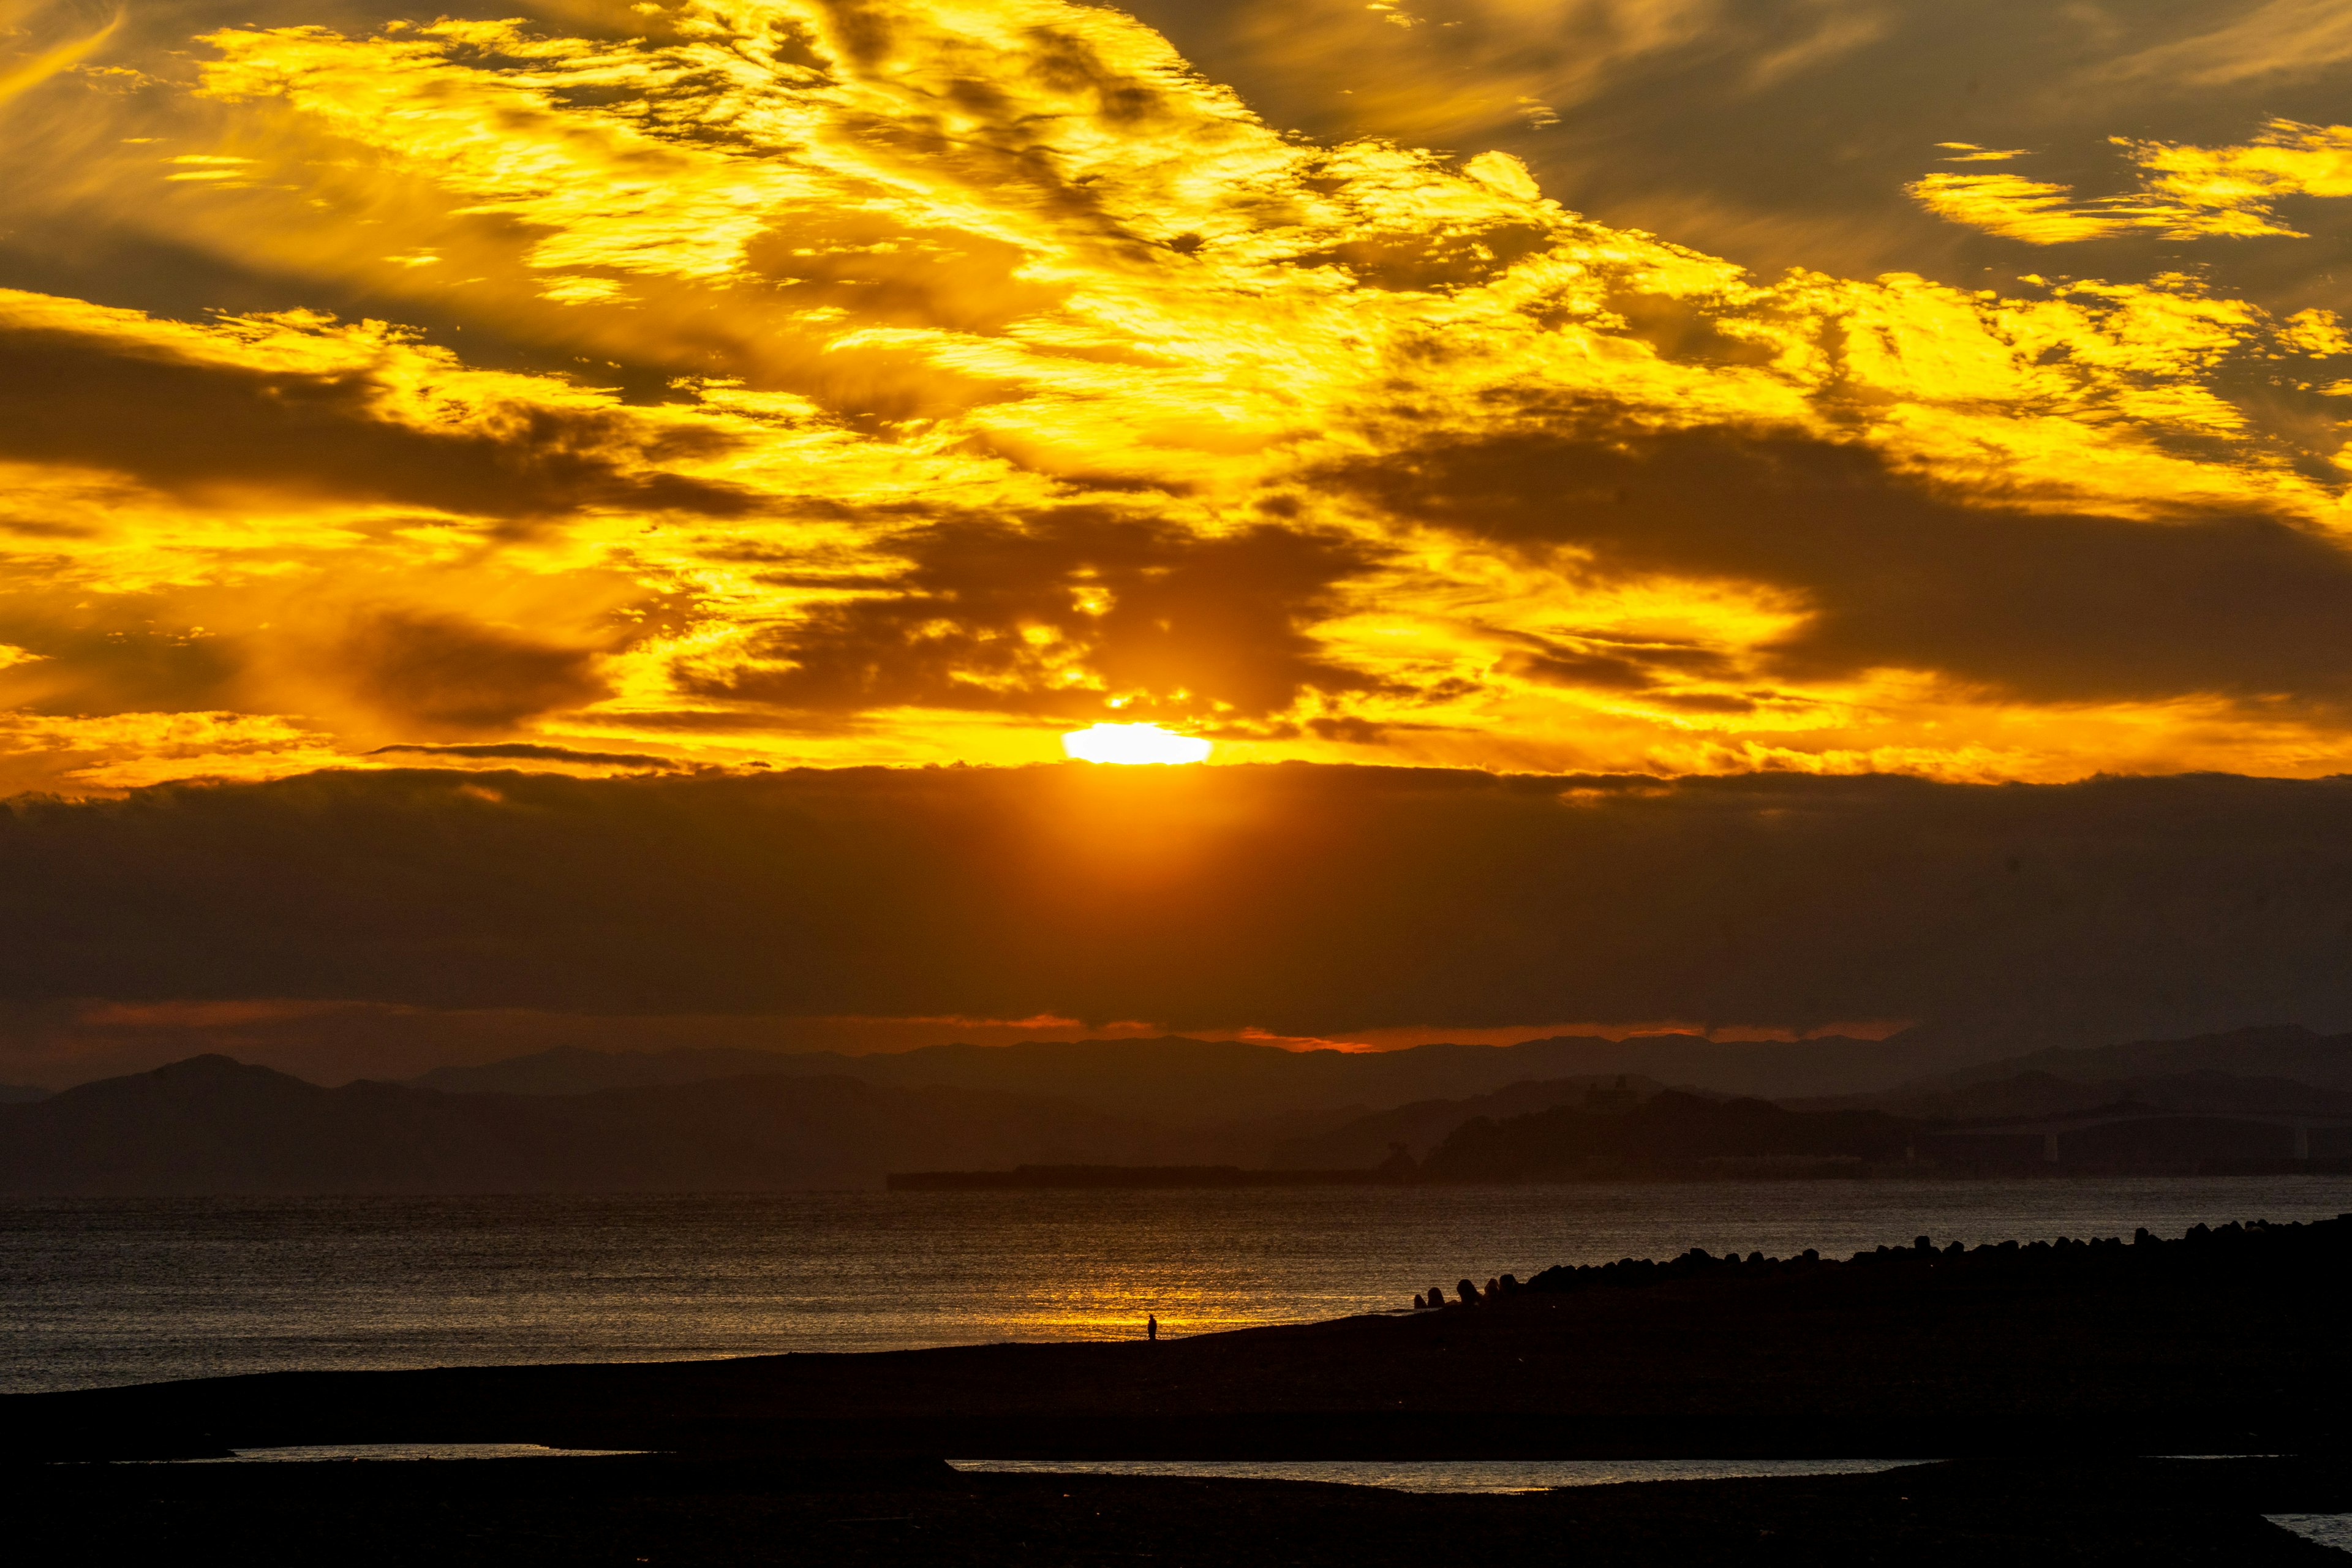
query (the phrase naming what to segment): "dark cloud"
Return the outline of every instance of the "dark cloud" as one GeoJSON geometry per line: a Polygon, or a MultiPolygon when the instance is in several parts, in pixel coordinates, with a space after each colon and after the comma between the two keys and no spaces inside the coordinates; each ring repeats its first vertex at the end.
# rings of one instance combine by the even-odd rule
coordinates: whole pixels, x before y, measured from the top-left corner
{"type": "MultiPolygon", "coordinates": [[[[330,682],[382,718],[436,735],[500,729],[547,711],[593,702],[607,694],[594,648],[558,644],[457,616],[412,609],[368,610],[351,615],[300,658],[305,678],[330,682]]],[[[35,595],[0,595],[0,641],[34,656],[0,674],[0,694],[25,712],[79,716],[194,710],[242,710],[252,700],[255,631],[212,633],[189,626],[189,607],[152,595],[92,595],[69,606],[35,595]]],[[[494,747],[483,755],[532,755],[530,750],[499,753],[494,747]]]]}
{"type": "MultiPolygon", "coordinates": [[[[293,280],[261,257],[239,258],[164,237],[103,226],[82,229],[45,223],[0,236],[0,285],[178,321],[201,321],[215,316],[264,316],[297,306],[349,321],[383,317],[389,306],[356,279],[310,275],[293,280]]],[[[530,322],[502,322],[454,310],[448,300],[412,294],[392,312],[419,340],[460,353],[467,366],[541,375],[574,376],[583,368],[576,343],[547,343],[519,335],[530,322]]],[[[614,389],[624,404],[642,405],[680,402],[677,365],[617,357],[614,344],[595,366],[594,383],[614,389]]],[[[0,170],[0,207],[12,196],[7,171],[0,170]]],[[[473,221],[493,226],[487,216],[473,221]]]]}
{"type": "Polygon", "coordinates": [[[245,661],[237,638],[168,629],[175,620],[167,606],[146,595],[123,595],[121,602],[87,599],[68,606],[55,602],[60,595],[0,595],[0,641],[36,657],[8,671],[0,680],[15,706],[30,712],[87,714],[215,708],[227,705],[245,661]]]}
{"type": "Polygon", "coordinates": [[[267,997],[601,1013],[1129,1017],[1199,1028],[1256,1024],[1288,1033],[1408,1024],[1472,1026],[1659,1018],[1809,1027],[1860,1017],[1908,1017],[2014,1041],[2143,1037],[2271,1021],[2352,1028],[2352,780],[2102,779],[2065,785],[1955,786],[1893,777],[1567,778],[1295,765],[1198,769],[864,770],[593,781],[541,773],[320,773],[263,785],[163,786],[105,803],[19,798],[0,819],[0,1002],[267,997]]]}
{"type": "Polygon", "coordinates": [[[367,755],[408,754],[453,757],[472,760],[544,761],[584,765],[667,768],[675,765],[669,760],[645,753],[595,752],[530,742],[499,742],[477,744],[393,744],[374,748],[367,755]]]}
{"type": "Polygon", "coordinates": [[[1339,265],[1360,282],[1388,290],[1433,289],[1489,281],[1517,261],[1547,247],[1550,237],[1531,226],[1505,224],[1468,232],[1400,231],[1349,241],[1328,250],[1303,253],[1296,258],[1300,265],[1339,265]]]}
{"type": "Polygon", "coordinates": [[[1668,643],[1643,644],[1594,637],[1573,643],[1524,634],[1517,639],[1525,650],[1507,661],[1514,673],[1569,687],[1653,691],[1666,679],[1677,674],[1718,677],[1732,673],[1731,660],[1717,651],[1668,643]]]}
{"type": "Polygon", "coordinates": [[[0,456],[109,468],[173,492],[240,487],[363,501],[391,501],[478,516],[520,520],[603,504],[736,517],[752,510],[753,499],[727,486],[644,468],[646,463],[718,451],[724,441],[716,432],[649,435],[616,410],[512,405],[475,426],[427,432],[381,417],[372,406],[374,386],[361,372],[318,374],[189,362],[60,332],[0,330],[0,456]]]}
{"type": "Polygon", "coordinates": [[[410,612],[384,612],[365,616],[349,630],[337,651],[343,675],[356,694],[384,714],[442,730],[499,729],[548,710],[580,706],[606,695],[608,689],[595,673],[592,651],[543,644],[499,629],[453,617],[410,612]]]}
{"type": "Polygon", "coordinates": [[[822,607],[753,641],[753,658],[768,662],[696,681],[699,693],[822,713],[908,706],[1103,717],[1106,697],[1142,692],[1126,714],[1226,712],[1248,719],[1283,710],[1307,690],[1364,690],[1374,679],[1325,660],[1306,628],[1328,612],[1335,586],[1374,563],[1365,546],[1338,537],[1263,525],[1231,536],[1203,537],[1156,521],[1071,507],[1022,523],[953,520],[898,538],[909,566],[881,592],[822,607]],[[1073,668],[1098,677],[1106,690],[1063,679],[1073,668]]]}
{"type": "MultiPolygon", "coordinates": [[[[2197,693],[2341,704],[2352,690],[2352,552],[2286,523],[2258,516],[2199,514],[2151,521],[2032,510],[1947,494],[1897,473],[1872,450],[1769,431],[1727,428],[1664,432],[1629,428],[1598,412],[1562,418],[1559,430],[1427,446],[1328,469],[1318,481],[1370,500],[1396,518],[1446,526],[1523,550],[1569,545],[1594,552],[1593,571],[1605,577],[1663,574],[1769,584],[1803,596],[1815,614],[1801,630],[1769,650],[1778,675],[1830,679],[1882,666],[1932,670],[2032,701],[2158,700],[2197,693]]],[[[1638,684],[1659,656],[1549,650],[1529,657],[1531,669],[1605,687],[1638,684]]]]}

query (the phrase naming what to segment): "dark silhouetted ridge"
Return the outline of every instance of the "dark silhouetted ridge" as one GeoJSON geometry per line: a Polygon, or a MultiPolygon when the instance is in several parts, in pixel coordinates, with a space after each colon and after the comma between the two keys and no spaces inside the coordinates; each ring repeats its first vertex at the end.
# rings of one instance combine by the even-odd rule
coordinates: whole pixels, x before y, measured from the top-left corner
{"type": "Polygon", "coordinates": [[[2322,1089],[2352,1092],[2352,1035],[2324,1036],[2297,1025],[2245,1028],[2175,1039],[2143,1040],[2104,1046],[2042,1049],[1898,1085],[1890,1098],[1911,1096],[1939,1089],[1948,1090],[2033,1074],[2082,1082],[2137,1080],[2209,1073],[2285,1080],[2322,1089]]]}
{"type": "Polygon", "coordinates": [[[0,1192],[103,1194],[478,1193],[554,1191],[716,1191],[879,1185],[887,1170],[913,1163],[1184,1157],[1195,1149],[1159,1127],[1043,1098],[938,1087],[899,1088],[838,1077],[752,1077],[557,1096],[458,1095],[367,1080],[331,1089],[223,1057],[207,1055],[146,1073],[85,1085],[32,1104],[0,1105],[0,1192]]]}
{"type": "MultiPolygon", "coordinates": [[[[1433,1044],[1390,1051],[1297,1050],[1244,1041],[1206,1041],[1181,1037],[940,1046],[864,1055],[722,1048],[614,1053],[567,1047],[473,1067],[438,1068],[414,1081],[417,1087],[457,1092],[558,1094],[753,1074],[844,1076],[904,1087],[950,1087],[1062,1098],[1109,1113],[1200,1127],[1304,1113],[1349,1120],[1411,1105],[1507,1094],[1516,1086],[1631,1077],[1745,1095],[1825,1094],[1889,1087],[1937,1064],[1904,1043],[1830,1038],[1790,1043],[1719,1043],[1689,1035],[1619,1039],[1570,1035],[1505,1046],[1433,1044]]],[[[1281,1135],[1313,1137],[1339,1123],[1325,1120],[1307,1131],[1286,1129],[1281,1135]]],[[[1534,1108],[1520,1100],[1486,1111],[1534,1108]]]]}

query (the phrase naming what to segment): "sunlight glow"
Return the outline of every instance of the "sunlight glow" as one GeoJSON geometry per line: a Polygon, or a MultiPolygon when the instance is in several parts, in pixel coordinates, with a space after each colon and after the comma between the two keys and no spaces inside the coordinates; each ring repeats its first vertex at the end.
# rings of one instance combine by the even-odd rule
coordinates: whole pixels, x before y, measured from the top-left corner
{"type": "Polygon", "coordinates": [[[1097,763],[1131,764],[1181,764],[1205,762],[1213,745],[1207,740],[1173,733],[1150,723],[1097,723],[1087,729],[1065,734],[1062,738],[1063,750],[1072,758],[1097,763]]]}

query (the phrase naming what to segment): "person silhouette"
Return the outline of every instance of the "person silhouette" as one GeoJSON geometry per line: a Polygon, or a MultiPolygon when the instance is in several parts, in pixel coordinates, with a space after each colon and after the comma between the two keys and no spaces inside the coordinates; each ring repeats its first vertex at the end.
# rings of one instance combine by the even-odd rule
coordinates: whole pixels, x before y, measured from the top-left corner
{"type": "Polygon", "coordinates": [[[1158,1327],[1156,1315],[1148,1315],[1147,1321],[1147,1342],[1156,1342],[1158,1327]]]}

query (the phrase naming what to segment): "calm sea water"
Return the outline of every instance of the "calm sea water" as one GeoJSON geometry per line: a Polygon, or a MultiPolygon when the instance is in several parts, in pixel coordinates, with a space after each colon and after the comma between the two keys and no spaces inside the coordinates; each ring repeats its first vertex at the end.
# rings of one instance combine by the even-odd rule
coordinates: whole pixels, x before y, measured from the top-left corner
{"type": "Polygon", "coordinates": [[[1927,1234],[1941,1241],[2127,1235],[2138,1225],[2172,1236],[2200,1221],[2312,1219],[2352,1211],[2352,1176],[1916,1184],[1885,1182],[1257,1191],[874,1194],[684,1196],[37,1201],[0,1202],[0,1393],[295,1368],[371,1368],[569,1360],[631,1360],[1135,1335],[1150,1311],[1170,1335],[1399,1308],[1430,1283],[1687,1250],[1843,1253],[1927,1234]]]}

